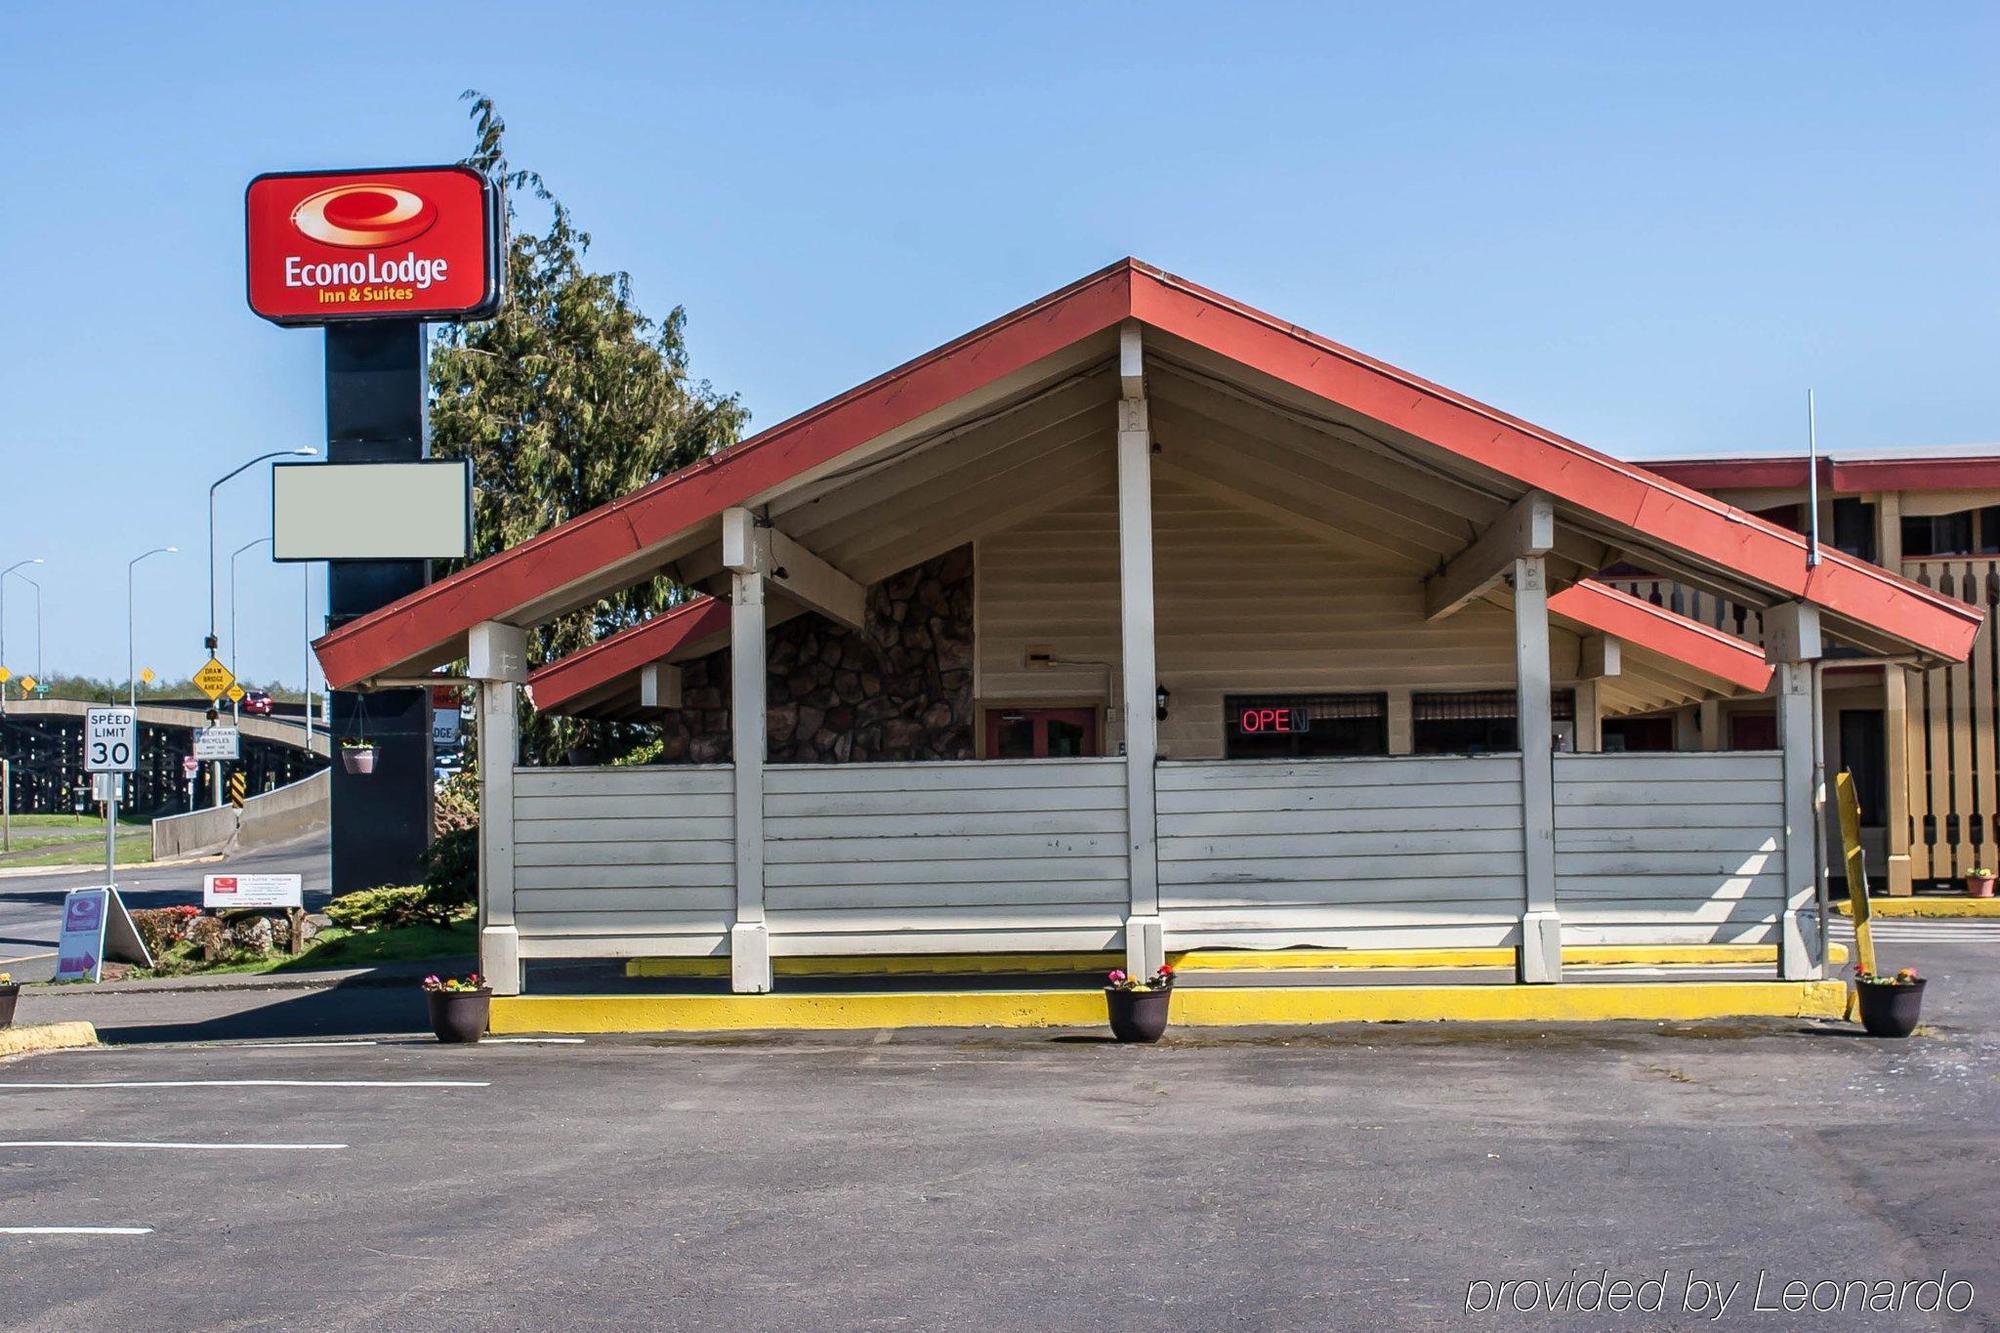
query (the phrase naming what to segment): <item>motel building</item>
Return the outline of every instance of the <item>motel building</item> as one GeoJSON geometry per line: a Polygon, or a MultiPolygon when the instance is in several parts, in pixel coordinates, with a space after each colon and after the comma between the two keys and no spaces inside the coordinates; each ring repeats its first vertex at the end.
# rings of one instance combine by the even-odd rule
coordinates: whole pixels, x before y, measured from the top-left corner
{"type": "Polygon", "coordinates": [[[1828,661],[1942,671],[1967,659],[1983,610],[1831,546],[1814,566],[1798,533],[1132,260],[1106,268],[720,453],[332,631],[316,647],[332,687],[361,690],[452,670],[478,682],[482,790],[481,959],[499,994],[531,993],[552,964],[708,961],[739,992],[780,992],[807,961],[1111,954],[1146,972],[1168,956],[1314,951],[1324,959],[1498,957],[1511,991],[1575,981],[1610,952],[1732,950],[1776,982],[1825,976],[1823,856],[1813,836],[1817,693],[1828,661]],[[537,710],[657,725],[661,762],[637,766],[511,765],[523,692],[537,710]],[[530,673],[523,631],[662,574],[704,595],[530,673]],[[1668,728],[1670,749],[1611,749],[1627,722],[1735,709],[1747,700],[1773,718],[1752,748],[1704,748],[1694,727],[1668,728]],[[1713,622],[1593,577],[1615,567],[1755,611],[1756,642],[1713,622]]]}
{"type": "MultiPolygon", "coordinates": [[[[1991,620],[2000,602],[2000,451],[1990,445],[1939,449],[1905,449],[1817,459],[1817,472],[1806,456],[1732,457],[1649,463],[1651,470],[1801,534],[1817,523],[1822,542],[1984,612],[1987,618],[1964,661],[1941,664],[1888,660],[1829,645],[1822,679],[1822,735],[1829,770],[1852,772],[1859,797],[1870,884],[1878,892],[1955,891],[1968,870],[2000,862],[2000,666],[1996,666],[1991,620]]],[[[1631,749],[1755,749],[1775,745],[1776,710],[1769,691],[1611,723],[1606,742],[1631,749]]],[[[1760,611],[1626,563],[1600,573],[1612,586],[1761,646],[1760,611]]]]}

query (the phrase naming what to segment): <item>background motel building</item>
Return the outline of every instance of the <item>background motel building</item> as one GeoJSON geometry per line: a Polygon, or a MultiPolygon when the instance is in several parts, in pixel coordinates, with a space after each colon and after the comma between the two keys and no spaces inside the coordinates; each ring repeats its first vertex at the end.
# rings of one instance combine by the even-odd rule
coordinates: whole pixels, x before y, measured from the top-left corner
{"type": "Polygon", "coordinates": [[[1822,971],[1812,814],[1815,664],[1827,650],[1938,667],[1966,658],[1983,613],[1838,550],[1810,570],[1798,535],[1132,260],[1122,261],[742,443],[332,631],[316,647],[334,688],[409,680],[461,660],[481,684],[482,964],[503,994],[533,981],[539,960],[728,955],[736,990],[769,990],[773,956],[1119,950],[1140,967],[1182,948],[1512,947],[1524,983],[1559,981],[1564,949],[1602,943],[1773,943],[1784,978],[1822,971]],[[709,594],[533,673],[534,707],[660,724],[665,763],[629,767],[514,766],[526,628],[663,573],[709,594]],[[1730,704],[1769,688],[1775,731],[1758,750],[1602,753],[1606,720],[1730,704]],[[1619,564],[1758,612],[1760,646],[1590,578],[1619,564]]]}
{"type": "MultiPolygon", "coordinates": [[[[1816,500],[1822,541],[1983,611],[1988,617],[1966,661],[1921,670],[1920,664],[1885,665],[1832,646],[1825,671],[1823,733],[1829,766],[1852,770],[1860,794],[1871,884],[1879,891],[1909,895],[1917,884],[1948,888],[1974,867],[1992,867],[2000,857],[2000,728],[1994,707],[2000,672],[1993,648],[1992,612],[2000,605],[2000,453],[1993,445],[1820,459],[1816,487],[1806,457],[1746,457],[1651,463],[1650,469],[1797,532],[1808,532],[1816,500]]],[[[1771,698],[1754,695],[1612,724],[1606,743],[1626,748],[1766,748],[1775,743],[1776,714],[1771,698]]],[[[1761,645],[1763,632],[1760,612],[1629,563],[1603,572],[1603,579],[1648,601],[1761,645]]]]}

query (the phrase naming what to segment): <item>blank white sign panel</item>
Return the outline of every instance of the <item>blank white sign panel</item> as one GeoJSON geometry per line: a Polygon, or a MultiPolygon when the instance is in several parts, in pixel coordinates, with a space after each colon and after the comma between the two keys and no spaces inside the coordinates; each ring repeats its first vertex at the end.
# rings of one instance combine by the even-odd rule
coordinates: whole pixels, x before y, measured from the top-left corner
{"type": "Polygon", "coordinates": [[[470,461],[457,459],[411,462],[290,464],[273,467],[273,558],[280,561],[391,559],[463,559],[471,554],[470,461]]]}

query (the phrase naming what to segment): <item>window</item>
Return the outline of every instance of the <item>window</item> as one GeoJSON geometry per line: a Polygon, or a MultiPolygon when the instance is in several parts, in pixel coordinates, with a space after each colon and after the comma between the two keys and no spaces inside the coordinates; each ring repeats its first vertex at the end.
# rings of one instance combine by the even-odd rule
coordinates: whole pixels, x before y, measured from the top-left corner
{"type": "MultiPolygon", "coordinates": [[[[1418,694],[1413,697],[1413,732],[1415,754],[1473,754],[1519,750],[1516,694],[1511,690],[1485,691],[1418,694]]],[[[1560,690],[1551,694],[1553,722],[1575,722],[1574,691],[1560,690]]]]}
{"type": "Polygon", "coordinates": [[[1227,696],[1224,701],[1227,758],[1288,758],[1382,755],[1387,753],[1387,717],[1386,694],[1353,694],[1343,695],[1227,696]]]}
{"type": "Polygon", "coordinates": [[[1095,708],[1021,708],[990,708],[986,714],[986,759],[1087,757],[1099,755],[1097,715],[1095,708]]]}
{"type": "Polygon", "coordinates": [[[1873,563],[1878,559],[1875,529],[1875,508],[1873,504],[1850,497],[1835,498],[1833,506],[1833,545],[1842,552],[1873,563]]]}
{"type": "Polygon", "coordinates": [[[1674,750],[1674,720],[1670,717],[1632,717],[1626,718],[1605,719],[1602,723],[1602,748],[1604,752],[1661,752],[1674,750]]]}
{"type": "Polygon", "coordinates": [[[1973,551],[1973,511],[1965,511],[1954,514],[1922,517],[1904,517],[1901,524],[1904,556],[1912,558],[1939,555],[1965,554],[1973,551]]]}
{"type": "Polygon", "coordinates": [[[1852,776],[1863,825],[1878,826],[1886,824],[1886,757],[1884,751],[1884,711],[1879,709],[1847,709],[1839,712],[1840,763],[1852,776]]]}

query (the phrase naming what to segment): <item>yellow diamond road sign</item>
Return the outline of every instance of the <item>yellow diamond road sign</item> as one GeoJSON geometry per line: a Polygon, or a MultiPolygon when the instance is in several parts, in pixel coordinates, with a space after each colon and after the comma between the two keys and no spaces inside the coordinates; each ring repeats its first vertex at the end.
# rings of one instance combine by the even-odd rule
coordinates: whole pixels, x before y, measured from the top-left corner
{"type": "Polygon", "coordinates": [[[12,675],[11,671],[3,666],[0,666],[0,684],[4,684],[8,682],[12,679],[12,675]]]}
{"type": "Polygon", "coordinates": [[[25,676],[21,679],[20,686],[23,692],[31,692],[37,688],[37,680],[31,676],[25,676]]]}
{"type": "Polygon", "coordinates": [[[151,684],[155,677],[154,670],[149,667],[142,669],[140,673],[141,682],[151,684]]]}
{"type": "Polygon", "coordinates": [[[218,660],[212,657],[194,675],[193,682],[212,701],[220,697],[234,682],[233,674],[218,660]]]}
{"type": "Polygon", "coordinates": [[[225,692],[227,698],[233,703],[239,703],[247,693],[239,683],[231,683],[225,692]]]}

